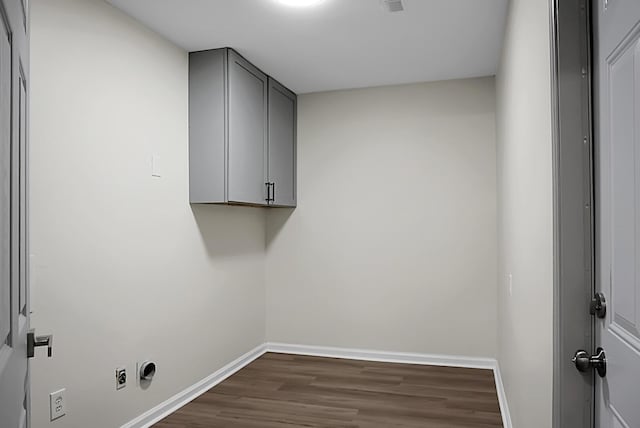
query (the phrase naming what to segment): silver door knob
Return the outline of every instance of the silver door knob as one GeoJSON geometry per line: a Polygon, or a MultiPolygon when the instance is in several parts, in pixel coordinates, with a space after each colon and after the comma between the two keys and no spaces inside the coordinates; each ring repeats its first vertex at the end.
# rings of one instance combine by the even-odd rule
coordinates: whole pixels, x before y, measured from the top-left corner
{"type": "Polygon", "coordinates": [[[591,369],[596,369],[600,377],[606,377],[606,367],[607,363],[606,358],[606,354],[602,348],[598,348],[596,355],[591,355],[583,350],[578,350],[575,354],[572,360],[577,370],[581,372],[587,372],[591,369]]]}

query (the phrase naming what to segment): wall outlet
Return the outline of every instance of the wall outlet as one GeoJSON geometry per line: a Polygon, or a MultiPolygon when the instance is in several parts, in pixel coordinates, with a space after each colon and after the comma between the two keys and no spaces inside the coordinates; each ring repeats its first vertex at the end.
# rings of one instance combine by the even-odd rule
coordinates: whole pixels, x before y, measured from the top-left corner
{"type": "Polygon", "coordinates": [[[66,414],[66,410],[65,395],[66,389],[61,389],[61,390],[54,392],[50,394],[50,420],[53,421],[65,415],[66,414]]]}
{"type": "Polygon", "coordinates": [[[115,370],[116,386],[116,390],[119,390],[125,387],[127,382],[127,377],[126,368],[119,368],[115,370]]]}

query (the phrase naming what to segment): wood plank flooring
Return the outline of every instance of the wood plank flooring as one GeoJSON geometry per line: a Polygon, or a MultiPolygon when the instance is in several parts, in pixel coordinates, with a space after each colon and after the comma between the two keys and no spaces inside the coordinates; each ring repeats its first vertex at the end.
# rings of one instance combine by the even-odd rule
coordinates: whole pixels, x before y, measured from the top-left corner
{"type": "Polygon", "coordinates": [[[303,427],[350,428],[426,427],[431,428],[489,428],[502,427],[501,418],[493,374],[490,370],[384,363],[267,353],[206,393],[157,424],[154,428],[208,428],[212,427],[281,428],[303,427]]]}

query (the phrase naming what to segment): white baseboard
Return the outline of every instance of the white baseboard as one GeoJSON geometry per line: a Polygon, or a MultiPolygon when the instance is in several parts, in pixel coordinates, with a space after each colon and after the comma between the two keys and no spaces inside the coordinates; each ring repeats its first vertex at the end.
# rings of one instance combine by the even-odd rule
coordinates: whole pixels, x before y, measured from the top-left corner
{"type": "Polygon", "coordinates": [[[463,357],[458,356],[392,352],[356,349],[330,347],[298,345],[279,343],[267,343],[266,345],[268,352],[284,353],[324,357],[394,363],[415,364],[487,369],[493,369],[496,365],[496,359],[487,358],[463,357]]]}
{"type": "Polygon", "coordinates": [[[505,390],[501,375],[500,367],[498,362],[496,360],[496,364],[494,368],[494,375],[497,392],[503,424],[503,428],[512,428],[512,424],[505,390]]]}
{"type": "Polygon", "coordinates": [[[175,395],[164,402],[153,408],[131,421],[121,426],[121,428],[145,428],[149,427],[177,410],[192,401],[258,358],[266,352],[266,347],[264,344],[257,347],[228,364],[209,376],[175,395]]]}
{"type": "Polygon", "coordinates": [[[280,343],[265,343],[230,363],[206,378],[179,393],[133,420],[125,424],[120,428],[147,428],[169,415],[215,386],[267,352],[282,353],[381,362],[474,368],[493,370],[504,428],[512,428],[506,397],[498,365],[496,359],[457,356],[391,352],[331,347],[299,345],[280,343]]]}

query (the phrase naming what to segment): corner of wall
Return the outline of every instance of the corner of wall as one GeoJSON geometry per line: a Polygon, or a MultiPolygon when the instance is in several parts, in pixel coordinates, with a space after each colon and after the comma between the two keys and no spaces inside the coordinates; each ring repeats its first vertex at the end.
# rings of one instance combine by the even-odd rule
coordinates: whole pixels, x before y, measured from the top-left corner
{"type": "Polygon", "coordinates": [[[550,428],[552,419],[553,281],[553,177],[551,92],[550,13],[549,0],[512,0],[509,7],[503,50],[496,80],[497,105],[498,235],[498,359],[514,426],[521,428],[550,428]]]}

